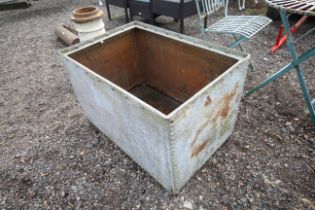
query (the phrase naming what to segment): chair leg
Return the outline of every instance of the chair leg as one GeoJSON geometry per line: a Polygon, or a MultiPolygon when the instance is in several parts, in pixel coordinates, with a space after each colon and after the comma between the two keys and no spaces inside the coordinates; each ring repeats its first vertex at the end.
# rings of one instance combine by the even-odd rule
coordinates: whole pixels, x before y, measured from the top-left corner
{"type": "Polygon", "coordinates": [[[108,16],[108,19],[111,20],[111,17],[109,5],[110,4],[106,3],[106,7],[108,16]]]}
{"type": "Polygon", "coordinates": [[[131,8],[130,10],[129,8],[130,21],[133,21],[133,15],[134,15],[131,8]]]}
{"type": "MultiPolygon", "coordinates": [[[[245,52],[244,48],[241,46],[241,42],[240,42],[236,45],[238,45],[241,51],[245,52]]],[[[254,70],[254,66],[253,66],[251,61],[250,60],[249,67],[252,69],[250,70],[254,70]]],[[[233,34],[233,36],[236,42],[238,42],[240,39],[237,38],[235,34],[233,34]]]]}
{"type": "Polygon", "coordinates": [[[154,25],[154,15],[150,10],[150,19],[149,20],[150,24],[154,25]]]}
{"type": "MultiPolygon", "coordinates": [[[[242,48],[241,43],[238,44],[238,45],[242,52],[243,50],[244,52],[243,46],[242,48]]],[[[234,33],[233,36],[236,42],[237,40],[238,42],[238,39],[234,33]]]]}
{"type": "MultiPolygon", "coordinates": [[[[252,63],[250,59],[249,66],[252,71],[254,70],[254,65],[253,67],[252,63]]],[[[241,45],[240,43],[239,46],[241,50],[241,51],[245,52],[245,51],[241,45]]]]}
{"type": "Polygon", "coordinates": [[[303,94],[305,100],[311,116],[311,119],[315,126],[315,107],[314,109],[315,100],[312,100],[310,96],[309,91],[308,89],[305,81],[303,72],[299,65],[298,65],[294,68],[296,68],[296,71],[298,78],[303,94]]]}
{"type": "Polygon", "coordinates": [[[252,71],[254,70],[254,65],[253,67],[252,63],[250,59],[249,66],[252,71]]]}
{"type": "Polygon", "coordinates": [[[124,8],[125,12],[126,23],[130,22],[129,21],[128,12],[128,8],[126,7],[124,8]]]}
{"type": "MultiPolygon", "coordinates": [[[[284,9],[280,9],[280,16],[282,20],[287,36],[287,41],[286,43],[290,53],[292,59],[292,63],[294,63],[294,64],[298,78],[303,94],[305,100],[311,116],[311,120],[315,126],[315,116],[314,99],[312,100],[310,96],[309,91],[305,82],[304,75],[299,63],[298,62],[298,58],[295,46],[294,45],[292,34],[288,18],[284,9]]],[[[312,53],[309,54],[306,55],[310,56],[312,53]]]]}
{"type": "Polygon", "coordinates": [[[201,28],[201,34],[203,38],[203,40],[208,41],[209,41],[209,39],[205,32],[203,28],[201,28]]]}
{"type": "Polygon", "coordinates": [[[184,32],[184,19],[182,15],[180,18],[180,33],[183,34],[184,32]]]}
{"type": "Polygon", "coordinates": [[[208,17],[207,15],[204,19],[204,29],[208,28],[207,27],[207,23],[208,17]]]}

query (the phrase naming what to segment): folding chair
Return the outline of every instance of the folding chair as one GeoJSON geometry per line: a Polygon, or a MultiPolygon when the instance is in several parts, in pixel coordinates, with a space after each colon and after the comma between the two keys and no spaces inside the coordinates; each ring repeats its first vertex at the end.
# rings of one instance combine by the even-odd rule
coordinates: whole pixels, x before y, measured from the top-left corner
{"type": "MultiPolygon", "coordinates": [[[[228,8],[229,0],[195,0],[197,11],[200,21],[200,25],[201,33],[204,39],[208,41],[208,37],[206,36],[206,32],[213,32],[227,34],[232,34],[235,40],[236,41],[227,46],[233,48],[239,46],[242,51],[244,51],[241,45],[242,41],[246,41],[249,39],[261,30],[266,26],[272,21],[270,18],[263,16],[228,16],[228,8]],[[224,7],[225,9],[225,17],[220,20],[207,28],[207,22],[208,16],[224,7]]],[[[254,67],[250,64],[252,69],[254,67]]]]}

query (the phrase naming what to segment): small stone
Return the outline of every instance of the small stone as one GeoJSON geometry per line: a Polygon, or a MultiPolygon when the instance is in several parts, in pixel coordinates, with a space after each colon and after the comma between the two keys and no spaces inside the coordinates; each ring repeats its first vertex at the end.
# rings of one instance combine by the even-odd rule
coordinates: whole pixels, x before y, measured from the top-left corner
{"type": "Polygon", "coordinates": [[[291,122],[287,122],[285,123],[286,127],[290,130],[288,131],[294,132],[295,130],[295,129],[292,124],[291,122]]]}
{"type": "Polygon", "coordinates": [[[282,181],[277,179],[273,181],[269,180],[266,176],[264,179],[265,184],[272,185],[270,186],[275,187],[279,185],[282,181]]]}
{"type": "Polygon", "coordinates": [[[196,178],[200,181],[202,181],[202,179],[201,178],[197,176],[196,178]]]}
{"type": "Polygon", "coordinates": [[[241,187],[244,185],[243,182],[240,181],[239,184],[240,188],[241,187]]]}
{"type": "Polygon", "coordinates": [[[315,205],[309,200],[305,198],[301,198],[301,199],[305,205],[311,208],[312,209],[314,209],[315,207],[315,205]]]}
{"type": "Polygon", "coordinates": [[[191,202],[187,201],[185,201],[183,207],[189,209],[193,209],[193,206],[191,202]]]}
{"type": "Polygon", "coordinates": [[[199,200],[203,200],[203,196],[201,194],[199,197],[199,200]]]}
{"type": "Polygon", "coordinates": [[[77,190],[77,187],[75,186],[71,186],[71,188],[76,194],[77,190]]]}
{"type": "Polygon", "coordinates": [[[47,172],[43,172],[39,175],[44,176],[48,176],[48,173],[47,172]]]}

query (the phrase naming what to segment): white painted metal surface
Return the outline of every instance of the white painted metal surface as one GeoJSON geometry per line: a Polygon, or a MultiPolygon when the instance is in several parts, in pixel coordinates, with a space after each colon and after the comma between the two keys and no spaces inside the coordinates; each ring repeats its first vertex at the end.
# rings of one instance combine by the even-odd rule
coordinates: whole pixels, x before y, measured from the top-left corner
{"type": "Polygon", "coordinates": [[[73,46],[61,51],[66,69],[68,70],[71,82],[78,100],[87,118],[99,129],[103,132],[134,160],[168,190],[178,192],[190,178],[226,140],[231,135],[237,116],[238,109],[250,56],[226,48],[145,24],[137,22],[132,22],[93,40],[73,46]],[[169,114],[164,114],[110,81],[93,72],[93,69],[89,69],[71,58],[70,55],[97,44],[102,44],[104,40],[114,37],[133,29],[142,30],[203,49],[210,53],[220,54],[236,60],[235,64],[214,80],[169,114]]]}

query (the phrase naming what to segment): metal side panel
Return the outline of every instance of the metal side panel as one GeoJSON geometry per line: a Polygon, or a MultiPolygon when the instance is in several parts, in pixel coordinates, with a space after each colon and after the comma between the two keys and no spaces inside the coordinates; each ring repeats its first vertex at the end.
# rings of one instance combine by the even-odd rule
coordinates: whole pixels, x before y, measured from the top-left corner
{"type": "Polygon", "coordinates": [[[78,100],[86,116],[94,125],[114,142],[136,162],[149,173],[168,190],[172,190],[172,181],[171,168],[169,159],[168,128],[168,121],[151,110],[144,104],[127,92],[114,85],[107,80],[82,66],[77,64],[71,59],[65,57],[64,64],[69,73],[71,82],[78,100]]]}
{"type": "Polygon", "coordinates": [[[173,149],[172,157],[174,160],[175,169],[174,174],[174,182],[176,185],[176,191],[180,190],[190,178],[209,158],[226,140],[232,134],[237,117],[239,103],[242,95],[249,59],[241,60],[210,84],[200,91],[195,99],[181,108],[171,120],[172,124],[171,132],[173,136],[171,140],[173,149]]]}

